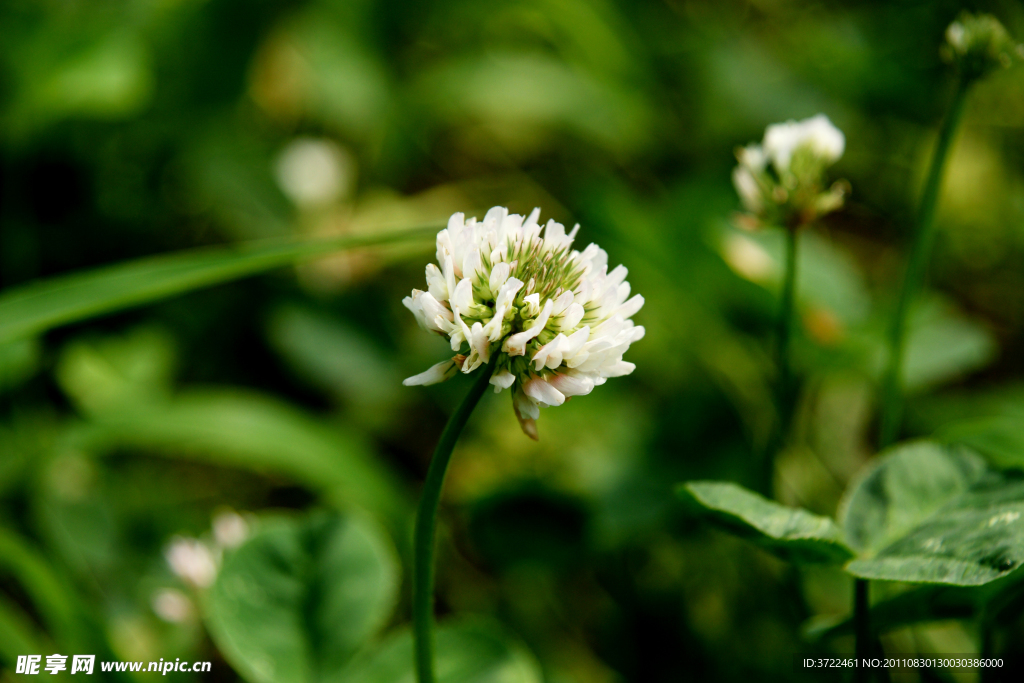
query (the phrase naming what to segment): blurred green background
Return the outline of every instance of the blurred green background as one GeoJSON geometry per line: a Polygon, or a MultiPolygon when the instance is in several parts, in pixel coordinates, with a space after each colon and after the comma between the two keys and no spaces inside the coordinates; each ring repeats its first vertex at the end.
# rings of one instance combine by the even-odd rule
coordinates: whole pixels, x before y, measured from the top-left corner
{"type": "MultiPolygon", "coordinates": [[[[944,29],[963,7],[953,2],[517,0],[380,0],[10,0],[0,5],[0,286],[183,248],[277,237],[359,234],[442,221],[457,210],[480,216],[494,204],[582,225],[579,242],[599,242],[648,302],[636,319],[649,333],[626,356],[638,370],[541,417],[539,444],[521,435],[507,396],[486,398],[456,452],[441,511],[438,613],[487,616],[532,653],[550,683],[789,680],[795,652],[853,651],[848,642],[807,645],[799,630],[810,616],[846,614],[851,586],[839,569],[798,570],[684,517],[672,502],[675,482],[706,477],[756,485],[758,453],[773,425],[771,342],[782,235],[739,231],[730,218],[740,206],[729,181],[736,146],[760,139],[766,124],[825,112],[847,136],[846,154],[832,171],[854,188],[846,208],[807,233],[802,253],[796,364],[802,383],[795,438],[777,464],[779,498],[831,516],[849,479],[873,453],[877,377],[919,186],[953,82],[938,53],[944,29]]],[[[376,628],[385,633],[408,621],[408,522],[433,446],[468,382],[405,389],[400,380],[445,357],[446,345],[418,329],[400,299],[422,283],[433,244],[420,242],[363,250],[181,296],[0,347],[0,680],[10,680],[16,654],[108,652],[107,658],[213,660],[212,674],[171,676],[235,681],[238,676],[206,632],[203,583],[171,570],[184,538],[200,538],[214,559],[270,514],[298,519],[332,508],[367,518],[397,554],[395,593],[376,628]]],[[[977,86],[950,162],[937,217],[941,231],[928,293],[914,314],[907,377],[911,398],[906,435],[925,435],[960,418],[1024,410],[1024,69],[1009,69],[977,86]]],[[[900,630],[883,640],[892,652],[976,652],[979,644],[969,625],[952,622],[900,630]]],[[[999,16],[1014,36],[1024,36],[1024,8],[1007,0],[971,5],[999,16]]],[[[1024,642],[1024,621],[1009,631],[1008,650],[1024,642]]]]}

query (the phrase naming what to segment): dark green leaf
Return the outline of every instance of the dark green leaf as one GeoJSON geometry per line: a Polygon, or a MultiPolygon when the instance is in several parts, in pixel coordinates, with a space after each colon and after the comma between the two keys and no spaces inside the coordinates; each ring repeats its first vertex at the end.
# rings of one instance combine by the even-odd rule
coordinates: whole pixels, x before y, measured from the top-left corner
{"type": "Polygon", "coordinates": [[[908,392],[915,392],[938,385],[984,367],[996,356],[997,345],[992,333],[982,325],[962,315],[951,306],[936,297],[922,302],[911,311],[903,372],[904,384],[908,392]]]}
{"type": "Polygon", "coordinates": [[[801,563],[843,563],[855,555],[843,541],[841,529],[829,518],[818,516],[802,509],[782,506],[731,482],[688,482],[677,488],[677,493],[684,501],[713,523],[734,534],[752,541],[786,560],[801,563]]]}
{"type": "Polygon", "coordinates": [[[41,653],[44,647],[53,648],[50,644],[44,645],[43,637],[32,624],[30,619],[16,606],[0,594],[0,661],[10,669],[16,666],[17,656],[33,653],[41,653]]]}
{"type": "Polygon", "coordinates": [[[15,387],[32,376],[39,364],[40,356],[40,346],[37,339],[31,338],[27,338],[6,342],[0,342],[0,394],[15,387]]]}
{"type": "Polygon", "coordinates": [[[846,568],[855,575],[864,578],[911,582],[940,583],[966,586],[981,585],[1005,576],[1024,563],[1024,481],[1006,479],[992,472],[969,491],[959,495],[925,520],[871,557],[855,560],[846,568]]]}
{"type": "Polygon", "coordinates": [[[981,458],[965,448],[920,441],[897,446],[882,454],[849,487],[840,508],[839,519],[852,546],[868,556],[902,537],[941,507],[969,489],[983,474],[985,467],[981,458]]]}
{"type": "Polygon", "coordinates": [[[428,238],[437,230],[437,225],[408,230],[384,232],[314,241],[290,239],[195,250],[133,261],[37,282],[0,294],[0,342],[31,336],[61,325],[148,303],[197,289],[257,274],[340,250],[428,238]]]}
{"type": "Polygon", "coordinates": [[[940,431],[939,438],[948,443],[962,444],[978,451],[994,466],[1001,469],[1024,469],[1024,419],[1018,416],[996,416],[992,417],[974,419],[957,423],[940,431]]]}
{"type": "Polygon", "coordinates": [[[303,683],[333,679],[356,651],[386,623],[394,607],[399,586],[399,572],[395,552],[383,531],[361,517],[316,515],[303,521],[281,519],[270,521],[234,553],[228,556],[205,601],[206,622],[221,653],[243,677],[254,683],[303,683]]]}
{"type": "Polygon", "coordinates": [[[50,563],[17,534],[0,529],[0,574],[14,577],[53,636],[59,643],[69,646],[80,646],[89,642],[88,628],[83,622],[77,596],[68,588],[67,583],[51,569],[50,563]]]}
{"type": "Polygon", "coordinates": [[[396,523],[404,523],[409,510],[407,501],[395,480],[363,441],[355,434],[338,427],[328,427],[296,409],[271,398],[251,392],[224,390],[184,392],[166,403],[143,404],[134,409],[104,415],[70,434],[71,445],[87,452],[100,453],[119,448],[138,448],[162,454],[266,472],[284,474],[341,502],[358,504],[396,523]]]}
{"type": "MultiPolygon", "coordinates": [[[[525,649],[496,627],[482,622],[443,623],[436,631],[436,669],[439,683],[540,683],[543,679],[534,658],[525,649]]],[[[407,628],[388,639],[378,648],[357,659],[345,672],[337,683],[410,683],[414,682],[412,635],[407,628]]]]}

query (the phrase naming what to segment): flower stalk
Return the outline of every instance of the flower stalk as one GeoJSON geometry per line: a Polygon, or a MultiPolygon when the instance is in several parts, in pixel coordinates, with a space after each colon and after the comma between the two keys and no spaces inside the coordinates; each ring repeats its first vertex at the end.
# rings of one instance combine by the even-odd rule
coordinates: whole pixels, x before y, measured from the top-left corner
{"type": "Polygon", "coordinates": [[[938,198],[945,167],[956,131],[961,121],[969,89],[973,79],[965,73],[958,78],[952,102],[941,128],[921,198],[917,224],[903,283],[889,333],[889,361],[883,378],[879,440],[880,450],[891,445],[899,435],[903,412],[902,374],[905,352],[909,311],[918,292],[923,286],[935,236],[934,221],[938,198]]]}
{"type": "Polygon", "coordinates": [[[738,164],[733,170],[732,179],[746,213],[739,222],[741,227],[755,229],[762,225],[782,226],[786,232],[782,290],[776,324],[776,359],[777,377],[774,390],[777,418],[761,459],[761,490],[771,498],[776,453],[782,448],[789,433],[795,406],[795,396],[790,345],[796,305],[797,264],[799,232],[822,216],[840,208],[848,191],[848,184],[841,181],[825,187],[826,170],[841,157],[845,148],[845,136],[822,114],[802,121],[791,121],[767,126],[762,143],[739,148],[736,153],[738,164]]]}
{"type": "Polygon", "coordinates": [[[799,228],[793,227],[786,230],[786,244],[784,260],[784,271],[777,323],[776,340],[777,340],[776,359],[778,373],[776,391],[776,399],[778,415],[777,433],[766,453],[764,460],[763,485],[765,494],[771,497],[773,486],[775,453],[781,448],[790,429],[795,408],[795,396],[790,347],[796,304],[796,294],[799,228]]]}
{"type": "Polygon", "coordinates": [[[499,354],[493,354],[488,364],[478,372],[469,392],[445,426],[429,466],[416,516],[414,534],[413,623],[417,683],[435,683],[436,679],[434,667],[434,562],[437,513],[446,474],[454,447],[470,416],[487,389],[499,354]]]}
{"type": "Polygon", "coordinates": [[[915,232],[902,287],[889,334],[889,361],[882,381],[879,441],[882,449],[894,442],[899,436],[904,407],[901,384],[906,342],[909,311],[926,277],[928,263],[935,237],[934,219],[945,166],[957,130],[961,121],[971,85],[997,69],[1009,67],[1024,54],[1022,46],[1015,44],[996,17],[985,14],[976,15],[965,12],[947,27],[945,44],[940,52],[957,72],[956,86],[949,110],[942,124],[921,198],[915,232]]]}
{"type": "MultiPolygon", "coordinates": [[[[871,656],[871,634],[869,618],[869,584],[867,580],[857,578],[854,584],[854,617],[855,639],[855,656],[858,663],[871,656]]],[[[855,679],[857,683],[862,683],[868,680],[868,668],[857,666],[855,670],[855,679]]]]}

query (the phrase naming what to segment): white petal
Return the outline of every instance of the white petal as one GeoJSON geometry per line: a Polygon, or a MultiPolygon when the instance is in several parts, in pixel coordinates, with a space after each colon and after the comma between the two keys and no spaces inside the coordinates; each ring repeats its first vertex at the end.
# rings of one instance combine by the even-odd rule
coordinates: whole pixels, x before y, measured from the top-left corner
{"type": "Polygon", "coordinates": [[[574,329],[579,323],[585,315],[585,310],[583,306],[578,303],[574,302],[567,307],[561,319],[560,329],[566,331],[574,329]]]}
{"type": "Polygon", "coordinates": [[[408,378],[403,381],[404,386],[430,385],[442,382],[452,377],[456,372],[456,365],[452,359],[436,364],[422,373],[408,378]]]}
{"type": "Polygon", "coordinates": [[[466,254],[463,261],[463,265],[462,269],[463,277],[473,283],[477,281],[478,275],[483,269],[479,250],[475,248],[471,248],[466,254]]]}
{"type": "Polygon", "coordinates": [[[453,311],[461,313],[469,309],[473,304],[473,300],[472,285],[469,279],[462,279],[455,288],[450,300],[452,305],[453,311]]]}
{"type": "Polygon", "coordinates": [[[515,377],[508,369],[503,369],[492,374],[489,383],[495,387],[495,393],[499,393],[504,389],[511,387],[515,381],[515,377]]]}
{"type": "Polygon", "coordinates": [[[523,391],[531,398],[537,401],[548,405],[557,406],[563,404],[566,397],[554,387],[543,379],[539,378],[533,378],[523,384],[523,391]]]}
{"type": "Polygon", "coordinates": [[[604,377],[618,377],[631,374],[635,368],[635,364],[620,360],[619,361],[609,366],[601,367],[601,375],[604,377]]]}
{"type": "Polygon", "coordinates": [[[452,256],[449,254],[445,256],[443,264],[442,271],[445,278],[445,283],[447,291],[449,294],[449,301],[456,288],[457,280],[452,256]]]}
{"type": "Polygon", "coordinates": [[[572,357],[578,353],[585,343],[589,342],[590,330],[589,326],[584,326],[572,334],[568,337],[562,351],[564,357],[572,357]]]}
{"type": "Polygon", "coordinates": [[[404,298],[402,302],[404,306],[412,312],[416,319],[418,324],[424,329],[430,329],[420,299],[421,291],[417,289],[413,289],[411,295],[404,298]]]}
{"type": "Polygon", "coordinates": [[[624,266],[620,264],[608,274],[608,279],[611,284],[616,285],[623,283],[628,274],[628,270],[624,266]]]}
{"type": "Polygon", "coordinates": [[[627,319],[634,315],[641,309],[645,302],[645,301],[642,295],[637,294],[633,297],[621,305],[615,312],[615,314],[627,319]]]}
{"type": "Polygon", "coordinates": [[[498,293],[509,277],[510,267],[508,263],[499,263],[493,266],[489,279],[489,288],[493,294],[498,293]]]}
{"type": "Polygon", "coordinates": [[[556,373],[546,381],[567,397],[589,394],[593,389],[595,385],[594,379],[587,374],[571,371],[567,373],[556,373]]]}
{"type": "Polygon", "coordinates": [[[443,332],[443,329],[437,321],[438,317],[448,321],[453,321],[453,312],[439,302],[428,292],[424,292],[419,295],[418,300],[427,322],[425,326],[429,331],[443,332]]]}
{"type": "Polygon", "coordinates": [[[434,298],[440,301],[449,299],[449,292],[445,278],[441,270],[437,265],[431,263],[426,266],[426,279],[428,286],[428,290],[434,298]]]}
{"type": "Polygon", "coordinates": [[[470,368],[463,367],[463,372],[468,374],[482,363],[487,362],[490,358],[490,342],[482,324],[479,322],[475,322],[472,327],[470,333],[467,338],[472,351],[466,365],[470,365],[470,368]]]}
{"type": "Polygon", "coordinates": [[[552,310],[552,315],[557,316],[563,313],[574,301],[574,294],[570,291],[564,291],[554,302],[552,310]]]}
{"type": "Polygon", "coordinates": [[[553,340],[543,346],[533,355],[531,359],[535,364],[535,369],[539,370],[546,365],[548,367],[553,369],[562,363],[562,353],[561,349],[567,340],[564,334],[559,333],[553,340]]]}

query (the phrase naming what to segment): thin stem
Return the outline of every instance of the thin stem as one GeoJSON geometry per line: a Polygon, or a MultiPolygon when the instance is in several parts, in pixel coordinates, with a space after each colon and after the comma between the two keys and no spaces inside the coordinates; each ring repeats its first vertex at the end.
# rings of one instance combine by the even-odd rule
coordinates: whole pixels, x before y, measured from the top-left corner
{"type": "Polygon", "coordinates": [[[414,542],[413,617],[417,679],[419,683],[435,683],[434,662],[434,617],[433,613],[434,559],[436,518],[445,477],[454,447],[471,414],[488,387],[494,365],[499,354],[495,352],[486,366],[477,371],[477,376],[469,392],[445,426],[429,466],[415,521],[414,542]]]}
{"type": "Polygon", "coordinates": [[[856,665],[855,669],[855,682],[862,683],[868,680],[868,669],[861,666],[861,661],[865,658],[871,658],[871,634],[869,616],[869,584],[867,580],[857,578],[854,584],[854,606],[855,650],[856,665]]]}
{"type": "Polygon", "coordinates": [[[775,457],[784,444],[790,430],[795,407],[790,346],[795,309],[799,229],[795,226],[786,229],[786,241],[783,282],[777,320],[776,341],[776,366],[778,370],[776,389],[776,405],[778,417],[774,435],[766,450],[763,464],[762,485],[765,494],[771,498],[773,485],[775,457]]]}
{"type": "Polygon", "coordinates": [[[880,446],[884,448],[894,442],[899,434],[904,407],[901,386],[907,331],[907,317],[914,299],[923,284],[935,235],[934,220],[943,173],[955,133],[962,118],[971,80],[960,76],[948,114],[942,124],[920,202],[917,225],[901,291],[889,335],[889,362],[883,379],[880,434],[880,446]]]}
{"type": "MultiPolygon", "coordinates": [[[[980,626],[981,630],[981,636],[980,659],[992,659],[995,653],[995,627],[994,620],[983,618],[980,626]]],[[[982,683],[987,683],[996,679],[995,674],[987,669],[990,667],[980,667],[980,677],[982,683]]]]}

